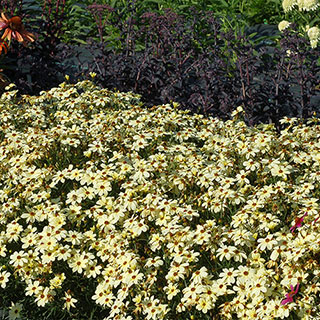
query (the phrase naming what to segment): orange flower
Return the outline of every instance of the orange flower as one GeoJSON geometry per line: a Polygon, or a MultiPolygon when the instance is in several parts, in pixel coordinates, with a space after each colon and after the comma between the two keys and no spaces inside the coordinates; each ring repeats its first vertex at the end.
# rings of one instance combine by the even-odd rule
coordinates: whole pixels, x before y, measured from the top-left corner
{"type": "Polygon", "coordinates": [[[29,32],[26,31],[23,24],[21,19],[19,16],[15,16],[9,19],[8,18],[4,13],[1,13],[0,24],[0,30],[1,30],[5,29],[4,33],[1,38],[2,39],[6,39],[10,42],[12,38],[26,45],[29,41],[32,42],[35,40],[33,34],[29,32]]]}
{"type": "Polygon", "coordinates": [[[5,53],[6,54],[8,49],[8,45],[4,40],[0,39],[0,54],[2,53],[2,49],[5,53]]]}

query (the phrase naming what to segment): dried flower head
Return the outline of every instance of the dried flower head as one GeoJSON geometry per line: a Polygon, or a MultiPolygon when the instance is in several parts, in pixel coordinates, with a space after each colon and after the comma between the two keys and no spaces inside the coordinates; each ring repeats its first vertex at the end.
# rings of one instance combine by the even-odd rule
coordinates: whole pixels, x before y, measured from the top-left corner
{"type": "Polygon", "coordinates": [[[282,6],[284,10],[284,12],[287,12],[292,10],[295,5],[297,5],[297,1],[295,0],[283,0],[282,5],[282,6]]]}
{"type": "Polygon", "coordinates": [[[319,40],[320,40],[320,29],[317,27],[311,27],[307,32],[308,36],[310,40],[311,46],[312,48],[316,48],[319,40]]]}
{"type": "Polygon", "coordinates": [[[297,4],[299,8],[300,11],[312,11],[316,10],[319,6],[319,4],[318,0],[297,0],[297,4]]]}
{"type": "Polygon", "coordinates": [[[285,20],[281,21],[278,25],[279,32],[280,31],[282,31],[286,29],[290,26],[291,23],[285,20]]]}
{"type": "Polygon", "coordinates": [[[307,32],[308,36],[310,40],[319,40],[320,38],[320,30],[319,28],[315,26],[315,27],[310,28],[307,32]]]}

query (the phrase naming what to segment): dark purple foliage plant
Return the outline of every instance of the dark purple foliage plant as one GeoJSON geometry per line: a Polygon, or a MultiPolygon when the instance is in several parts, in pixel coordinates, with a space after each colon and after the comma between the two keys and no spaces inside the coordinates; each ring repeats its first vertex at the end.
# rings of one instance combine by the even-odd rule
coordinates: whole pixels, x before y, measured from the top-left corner
{"type": "Polygon", "coordinates": [[[68,74],[72,82],[89,77],[90,72],[96,73],[95,81],[102,87],[126,92],[131,91],[139,93],[146,107],[162,104],[178,102],[181,109],[227,120],[238,106],[242,106],[245,111],[245,120],[248,125],[263,123],[274,123],[278,131],[281,127],[280,120],[283,116],[307,118],[319,111],[319,50],[311,48],[307,39],[298,34],[294,26],[270,44],[257,47],[249,37],[241,33],[236,35],[232,30],[224,31],[219,20],[210,12],[203,12],[192,8],[189,20],[168,9],[163,14],[148,12],[137,16],[134,1],[129,9],[130,15],[125,20],[119,10],[108,5],[94,4],[87,7],[97,23],[98,42],[89,37],[86,45],[73,45],[59,42],[62,26],[58,21],[64,14],[64,1],[56,2],[55,6],[48,0],[37,30],[44,32],[41,41],[29,48],[22,48],[18,61],[18,68],[9,75],[23,93],[36,94],[58,84],[64,80],[64,75],[68,74]],[[118,30],[115,47],[104,41],[105,26],[112,24],[118,30]],[[27,71],[25,66],[30,66],[27,71]]]}
{"type": "MultiPolygon", "coordinates": [[[[163,16],[153,13],[146,13],[139,20],[139,28],[130,28],[130,38],[123,30],[122,52],[106,49],[103,43],[91,43],[90,47],[94,63],[86,64],[87,72],[97,72],[97,81],[101,86],[122,91],[133,91],[142,95],[142,99],[147,106],[174,102],[178,102],[182,109],[228,119],[235,108],[241,105],[246,112],[245,119],[249,125],[261,123],[275,123],[277,129],[280,129],[280,119],[285,116],[292,117],[309,118],[318,108],[317,103],[319,96],[316,86],[319,82],[319,50],[311,49],[307,39],[300,36],[294,28],[285,32],[278,45],[260,47],[257,51],[249,38],[243,35],[236,36],[231,32],[222,32],[220,22],[209,12],[205,13],[194,11],[192,20],[187,21],[168,9],[163,16]],[[131,46],[138,43],[143,45],[143,50],[135,50],[131,46]]],[[[84,64],[79,64],[79,75],[83,70],[84,64]]]]}

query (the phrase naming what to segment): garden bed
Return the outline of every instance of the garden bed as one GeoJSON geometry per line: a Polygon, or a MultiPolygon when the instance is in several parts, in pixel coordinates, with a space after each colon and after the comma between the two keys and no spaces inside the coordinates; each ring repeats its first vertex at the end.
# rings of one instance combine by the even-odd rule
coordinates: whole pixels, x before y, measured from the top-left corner
{"type": "Polygon", "coordinates": [[[22,305],[21,316],[27,319],[171,319],[211,319],[218,316],[222,319],[262,319],[271,318],[308,319],[309,314],[319,318],[319,221],[319,126],[316,119],[311,119],[309,128],[294,118],[282,118],[287,127],[278,134],[273,125],[247,126],[243,121],[243,111],[240,107],[234,112],[232,120],[225,121],[177,110],[177,104],[145,108],[138,95],[101,89],[88,80],[73,84],[64,83],[38,96],[24,96],[19,100],[13,87],[2,95],[0,103],[0,153],[1,157],[0,176],[0,242],[0,301],[3,308],[22,305]]]}

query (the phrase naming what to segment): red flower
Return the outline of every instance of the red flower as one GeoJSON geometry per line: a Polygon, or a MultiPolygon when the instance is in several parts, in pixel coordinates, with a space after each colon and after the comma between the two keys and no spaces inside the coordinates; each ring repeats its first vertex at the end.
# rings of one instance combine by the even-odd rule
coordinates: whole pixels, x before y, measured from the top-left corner
{"type": "Polygon", "coordinates": [[[299,283],[298,283],[295,290],[294,289],[294,288],[291,284],[290,288],[291,286],[291,290],[290,292],[286,294],[286,298],[280,302],[282,303],[280,304],[284,305],[288,303],[293,302],[293,296],[297,294],[299,287],[299,283]]]}
{"type": "Polygon", "coordinates": [[[295,224],[290,228],[290,231],[293,233],[294,232],[296,228],[301,227],[302,221],[303,223],[304,218],[307,214],[306,212],[302,217],[298,218],[298,216],[295,220],[295,224]]]}
{"type": "Polygon", "coordinates": [[[25,46],[28,42],[32,42],[36,39],[34,39],[34,35],[31,33],[26,31],[23,24],[21,19],[19,16],[15,16],[9,19],[8,18],[4,13],[1,13],[0,24],[0,30],[5,30],[3,34],[1,39],[6,39],[10,42],[12,38],[18,41],[18,42],[22,42],[25,46]]]}

